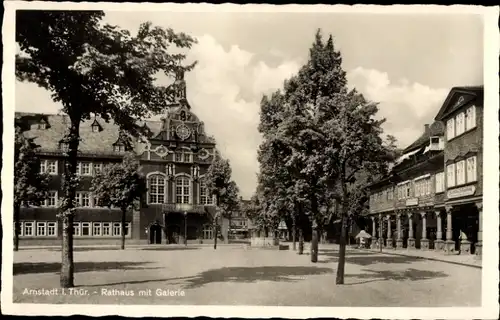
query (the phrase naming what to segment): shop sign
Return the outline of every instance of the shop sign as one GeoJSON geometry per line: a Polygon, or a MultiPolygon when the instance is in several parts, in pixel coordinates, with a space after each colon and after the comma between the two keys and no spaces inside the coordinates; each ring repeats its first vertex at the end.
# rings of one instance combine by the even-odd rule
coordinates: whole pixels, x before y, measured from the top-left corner
{"type": "Polygon", "coordinates": [[[418,198],[409,198],[411,199],[407,199],[406,202],[406,206],[414,206],[418,205],[418,198]]]}
{"type": "Polygon", "coordinates": [[[470,185],[472,186],[468,186],[452,189],[453,190],[448,190],[447,195],[448,198],[456,198],[474,195],[476,188],[474,185],[470,185]]]}

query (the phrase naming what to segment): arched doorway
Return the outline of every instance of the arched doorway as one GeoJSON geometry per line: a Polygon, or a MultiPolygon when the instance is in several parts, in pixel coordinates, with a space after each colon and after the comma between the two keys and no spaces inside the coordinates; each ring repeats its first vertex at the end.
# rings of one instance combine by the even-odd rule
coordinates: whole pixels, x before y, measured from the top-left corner
{"type": "Polygon", "coordinates": [[[155,223],[151,225],[149,229],[150,240],[150,244],[161,244],[162,238],[162,226],[157,223],[155,223]]]}

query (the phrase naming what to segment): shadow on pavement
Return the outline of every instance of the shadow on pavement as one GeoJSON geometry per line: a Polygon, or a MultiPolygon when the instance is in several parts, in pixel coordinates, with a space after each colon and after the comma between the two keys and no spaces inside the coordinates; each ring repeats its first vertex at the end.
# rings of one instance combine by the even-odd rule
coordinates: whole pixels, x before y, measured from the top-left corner
{"type": "Polygon", "coordinates": [[[159,279],[141,280],[133,281],[135,280],[128,281],[90,285],[81,285],[81,287],[92,287],[139,284],[152,283],[158,282],[158,283],[176,280],[184,280],[175,284],[183,285],[187,289],[197,288],[210,283],[221,282],[238,282],[249,283],[261,281],[294,282],[301,280],[301,277],[330,273],[333,273],[333,269],[329,268],[311,267],[303,267],[299,266],[295,267],[279,266],[267,266],[263,267],[229,267],[205,271],[195,276],[179,277],[159,279]]]}
{"type": "MultiPolygon", "coordinates": [[[[122,261],[120,262],[75,262],[74,267],[75,273],[97,271],[115,270],[138,269],[157,269],[160,267],[143,267],[145,265],[153,262],[132,262],[122,261]]],[[[44,262],[38,262],[34,263],[26,262],[21,263],[14,263],[13,268],[13,275],[15,275],[49,273],[58,273],[61,269],[61,263],[57,262],[48,263],[44,262]]]]}
{"type": "Polygon", "coordinates": [[[407,280],[411,281],[428,280],[438,278],[449,277],[446,273],[439,271],[422,270],[410,268],[406,270],[398,271],[377,270],[363,269],[363,271],[368,273],[356,274],[346,274],[345,277],[360,279],[364,279],[366,280],[352,283],[345,283],[345,285],[352,285],[363,284],[371,282],[392,280],[399,281],[403,281],[407,280]]]}
{"type": "Polygon", "coordinates": [[[248,283],[260,281],[294,282],[301,280],[299,277],[329,273],[334,271],[330,268],[309,267],[297,266],[265,266],[261,267],[229,267],[209,270],[201,273],[194,278],[188,281],[186,288],[193,288],[200,287],[206,284],[216,282],[241,282],[248,283]]]}
{"type": "Polygon", "coordinates": [[[151,247],[141,248],[141,250],[146,250],[163,251],[173,251],[192,250],[200,250],[200,248],[198,247],[173,247],[164,246],[160,247],[151,247]]]}
{"type": "MultiPolygon", "coordinates": [[[[425,260],[424,258],[412,256],[399,256],[389,255],[367,252],[346,252],[346,263],[356,264],[358,265],[365,266],[373,264],[378,264],[382,263],[387,264],[402,264],[425,260]]],[[[338,251],[320,251],[319,254],[320,259],[317,263],[326,263],[337,262],[339,255],[338,251]],[[326,257],[326,259],[321,259],[321,256],[326,257]]]]}

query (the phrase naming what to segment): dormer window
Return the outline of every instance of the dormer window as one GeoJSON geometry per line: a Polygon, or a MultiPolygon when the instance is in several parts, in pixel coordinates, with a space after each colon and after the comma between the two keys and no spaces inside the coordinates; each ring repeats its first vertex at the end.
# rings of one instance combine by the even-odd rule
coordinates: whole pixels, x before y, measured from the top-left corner
{"type": "Polygon", "coordinates": [[[444,142],[442,138],[438,136],[431,136],[430,139],[430,150],[443,150],[444,148],[444,142]]]}
{"type": "Polygon", "coordinates": [[[115,144],[114,147],[114,151],[117,152],[125,152],[126,150],[125,145],[121,144],[115,144]]]}
{"type": "Polygon", "coordinates": [[[59,148],[60,150],[65,152],[69,150],[69,144],[66,142],[59,142],[59,148]]]}
{"type": "Polygon", "coordinates": [[[46,123],[39,123],[38,125],[38,129],[43,130],[45,130],[47,127],[46,123]]]}
{"type": "Polygon", "coordinates": [[[97,120],[98,119],[94,119],[94,121],[91,126],[92,128],[92,132],[96,133],[101,131],[103,130],[101,126],[97,120]]]}

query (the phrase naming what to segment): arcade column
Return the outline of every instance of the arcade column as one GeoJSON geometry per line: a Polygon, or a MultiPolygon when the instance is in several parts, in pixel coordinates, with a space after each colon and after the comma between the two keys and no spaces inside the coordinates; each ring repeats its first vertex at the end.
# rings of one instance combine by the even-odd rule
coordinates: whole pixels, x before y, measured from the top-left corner
{"type": "Polygon", "coordinates": [[[446,234],[446,240],[444,244],[444,250],[446,254],[454,254],[455,250],[455,241],[453,241],[452,217],[453,206],[446,206],[446,215],[447,219],[446,234]]]}
{"type": "Polygon", "coordinates": [[[392,230],[391,229],[391,216],[390,214],[386,216],[387,222],[387,248],[393,248],[392,230]]]}
{"type": "Polygon", "coordinates": [[[407,248],[410,249],[415,249],[415,241],[413,227],[413,213],[408,213],[409,232],[408,239],[408,244],[407,248]]]}
{"type": "Polygon", "coordinates": [[[375,216],[373,216],[371,217],[372,221],[372,235],[371,248],[377,248],[377,243],[378,240],[376,235],[377,233],[376,223],[376,219],[375,216]]]}
{"type": "Polygon", "coordinates": [[[421,237],[420,244],[422,250],[428,250],[429,248],[429,239],[427,239],[427,232],[426,217],[427,213],[424,211],[425,212],[421,212],[422,222],[422,233],[421,237]]]}
{"type": "Polygon", "coordinates": [[[401,213],[397,213],[396,218],[397,216],[397,233],[396,248],[398,249],[402,249],[403,247],[403,243],[401,225],[401,213]]]}
{"type": "Polygon", "coordinates": [[[434,243],[434,250],[436,251],[440,251],[444,249],[444,245],[442,227],[442,212],[438,210],[436,210],[435,213],[437,222],[437,226],[436,239],[434,243]]]}

